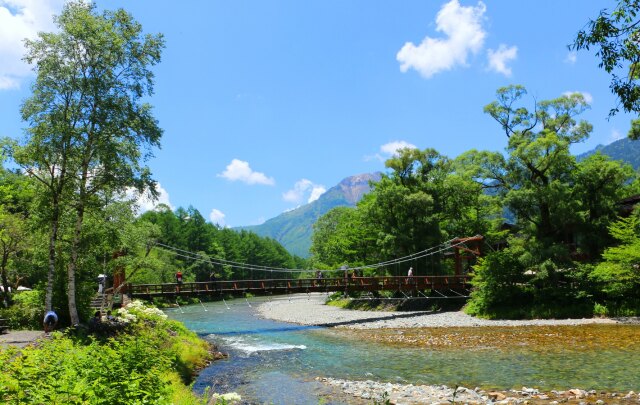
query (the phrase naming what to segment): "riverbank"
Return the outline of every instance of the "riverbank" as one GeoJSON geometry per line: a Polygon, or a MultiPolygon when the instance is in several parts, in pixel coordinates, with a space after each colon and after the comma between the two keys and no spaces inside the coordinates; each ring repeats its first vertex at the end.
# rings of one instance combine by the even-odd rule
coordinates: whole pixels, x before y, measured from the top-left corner
{"type": "Polygon", "coordinates": [[[265,318],[279,321],[304,325],[312,325],[356,329],[371,329],[390,328],[394,329],[411,328],[466,327],[539,326],[563,325],[565,326],[591,324],[616,324],[617,320],[605,318],[525,320],[493,320],[481,319],[470,316],[461,311],[436,312],[432,311],[361,311],[345,309],[324,305],[327,295],[319,292],[309,294],[298,294],[287,297],[278,297],[260,305],[257,310],[260,315],[265,318]]]}
{"type": "MultiPolygon", "coordinates": [[[[481,350],[501,350],[508,347],[540,348],[541,354],[563,350],[563,345],[571,345],[587,352],[604,350],[611,345],[636,350],[626,346],[635,344],[638,338],[637,325],[638,319],[610,319],[510,320],[489,320],[474,318],[460,311],[440,312],[356,311],[324,305],[326,294],[304,294],[273,299],[257,307],[258,315],[265,318],[292,323],[333,327],[331,334],[346,337],[351,340],[372,342],[432,350],[467,350],[472,347],[481,350]],[[605,335],[594,333],[594,328],[614,328],[613,332],[605,335]],[[616,336],[614,341],[603,336],[616,336]]],[[[318,376],[318,381],[353,398],[353,402],[369,401],[382,403],[386,400],[393,404],[423,404],[460,402],[481,404],[584,403],[598,404],[621,403],[639,403],[640,397],[634,392],[604,392],[572,387],[562,390],[543,392],[533,388],[494,391],[481,388],[450,387],[442,385],[418,385],[386,382],[345,380],[318,376]]]]}
{"type": "Polygon", "coordinates": [[[407,385],[377,382],[373,381],[352,381],[328,378],[318,378],[317,380],[329,386],[340,389],[344,394],[352,396],[356,401],[367,400],[376,403],[383,403],[388,400],[389,404],[417,405],[428,404],[439,404],[446,405],[457,402],[463,404],[491,404],[502,405],[547,403],[551,405],[556,405],[561,403],[572,404],[593,404],[598,405],[613,404],[637,404],[640,400],[640,395],[632,391],[625,393],[615,393],[601,392],[594,390],[588,391],[576,388],[563,391],[542,392],[537,389],[524,387],[519,390],[497,391],[483,390],[479,388],[452,387],[432,385],[407,385]]]}

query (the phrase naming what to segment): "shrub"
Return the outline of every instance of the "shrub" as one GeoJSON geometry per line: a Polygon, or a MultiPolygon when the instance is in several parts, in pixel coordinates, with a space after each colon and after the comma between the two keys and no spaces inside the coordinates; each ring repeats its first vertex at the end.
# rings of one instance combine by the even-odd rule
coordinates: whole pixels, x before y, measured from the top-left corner
{"type": "Polygon", "coordinates": [[[93,338],[79,339],[73,334],[53,333],[51,339],[41,341],[35,346],[25,348],[18,352],[14,349],[0,349],[0,402],[5,403],[126,404],[137,403],[167,403],[198,404],[203,402],[182,384],[189,381],[196,367],[203,365],[209,358],[208,345],[180,323],[166,319],[166,314],[138,303],[125,308],[126,312],[136,318],[129,318],[129,327],[115,337],[102,341],[93,338]]]}
{"type": "Polygon", "coordinates": [[[13,305],[7,308],[0,309],[0,317],[7,319],[7,323],[10,329],[41,329],[44,314],[42,309],[44,298],[42,292],[36,290],[31,291],[24,291],[17,293],[12,296],[13,301],[13,305]]]}

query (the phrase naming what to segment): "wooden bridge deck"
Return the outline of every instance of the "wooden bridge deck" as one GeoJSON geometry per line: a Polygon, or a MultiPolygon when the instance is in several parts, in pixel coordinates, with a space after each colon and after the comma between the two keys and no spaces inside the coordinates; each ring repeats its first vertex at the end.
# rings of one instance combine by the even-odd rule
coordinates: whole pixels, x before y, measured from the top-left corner
{"type": "Polygon", "coordinates": [[[316,292],[355,291],[373,292],[378,291],[427,291],[434,290],[441,294],[467,295],[470,288],[469,276],[465,275],[446,276],[380,277],[335,278],[275,279],[245,280],[225,281],[199,282],[152,284],[130,284],[126,286],[126,292],[133,298],[142,298],[186,296],[237,294],[249,293],[256,294],[282,294],[316,292]]]}

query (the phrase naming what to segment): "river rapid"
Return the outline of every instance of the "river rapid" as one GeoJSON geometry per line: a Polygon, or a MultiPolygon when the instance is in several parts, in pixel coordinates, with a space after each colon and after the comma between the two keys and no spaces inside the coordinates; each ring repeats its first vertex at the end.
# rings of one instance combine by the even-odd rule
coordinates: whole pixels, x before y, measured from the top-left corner
{"type": "Polygon", "coordinates": [[[318,381],[316,377],[375,381],[416,385],[420,384],[476,387],[504,390],[526,386],[545,391],[576,388],[626,392],[640,388],[640,325],[529,326],[507,327],[428,328],[395,330],[350,330],[301,325],[262,319],[255,309],[268,298],[252,298],[202,304],[166,310],[167,314],[214,344],[230,357],[215,362],[201,372],[194,385],[195,392],[202,392],[209,386],[214,393],[237,392],[249,403],[300,404],[316,404],[322,396],[324,403],[351,403],[355,401],[334,396],[336,389],[318,381]]]}

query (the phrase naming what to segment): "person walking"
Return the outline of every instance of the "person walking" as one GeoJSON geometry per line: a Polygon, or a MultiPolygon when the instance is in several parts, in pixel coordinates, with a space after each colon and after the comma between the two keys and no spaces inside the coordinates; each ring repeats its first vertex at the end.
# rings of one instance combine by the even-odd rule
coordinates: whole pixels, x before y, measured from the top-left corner
{"type": "Polygon", "coordinates": [[[408,284],[413,283],[413,269],[414,268],[410,267],[407,274],[407,278],[406,283],[408,284]]]}
{"type": "Polygon", "coordinates": [[[43,328],[45,333],[48,333],[52,331],[56,328],[58,321],[58,317],[55,311],[51,310],[46,313],[43,320],[43,328]]]}
{"type": "Polygon", "coordinates": [[[104,294],[106,281],[106,275],[102,274],[99,274],[98,279],[98,294],[104,294]]]}

